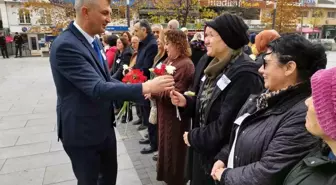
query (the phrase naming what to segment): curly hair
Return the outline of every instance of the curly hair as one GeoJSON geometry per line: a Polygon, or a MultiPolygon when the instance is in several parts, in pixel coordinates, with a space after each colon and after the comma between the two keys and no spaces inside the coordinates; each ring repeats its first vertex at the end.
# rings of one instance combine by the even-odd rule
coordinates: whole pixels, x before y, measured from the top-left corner
{"type": "Polygon", "coordinates": [[[168,41],[169,42],[176,46],[178,51],[180,51],[182,57],[183,56],[187,56],[187,57],[191,56],[190,48],[189,44],[187,40],[187,38],[184,32],[180,30],[168,30],[164,33],[165,35],[166,45],[168,41]]]}

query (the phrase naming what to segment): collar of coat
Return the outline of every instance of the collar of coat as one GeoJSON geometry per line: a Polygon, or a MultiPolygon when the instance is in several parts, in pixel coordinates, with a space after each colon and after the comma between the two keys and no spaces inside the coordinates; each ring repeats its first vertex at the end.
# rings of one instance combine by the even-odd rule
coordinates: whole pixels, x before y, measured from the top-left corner
{"type": "MultiPolygon", "coordinates": [[[[266,111],[266,114],[281,114],[285,112],[291,108],[298,103],[308,98],[311,94],[311,86],[309,81],[307,81],[299,84],[280,93],[275,96],[270,97],[272,98],[267,99],[267,108],[263,109],[260,110],[262,111],[266,111]]],[[[246,104],[246,109],[251,109],[247,107],[253,107],[252,110],[248,111],[248,112],[252,113],[256,111],[257,107],[257,103],[256,103],[260,95],[251,95],[249,99],[250,104],[246,104]]]]}
{"type": "Polygon", "coordinates": [[[305,158],[303,160],[306,165],[311,167],[315,167],[327,164],[332,164],[336,165],[336,161],[332,160],[328,158],[328,155],[331,150],[328,145],[324,144],[323,145],[323,146],[316,151],[309,155],[305,158]]]}
{"type": "Polygon", "coordinates": [[[149,33],[143,41],[140,41],[139,45],[140,44],[142,46],[146,46],[150,41],[154,39],[155,41],[155,38],[153,34],[151,32],[150,35],[149,33]]]}

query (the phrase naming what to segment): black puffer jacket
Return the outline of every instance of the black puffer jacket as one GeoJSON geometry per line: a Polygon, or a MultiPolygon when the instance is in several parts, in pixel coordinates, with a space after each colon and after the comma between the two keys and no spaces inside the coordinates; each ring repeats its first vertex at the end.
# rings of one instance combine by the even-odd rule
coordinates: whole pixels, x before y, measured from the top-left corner
{"type": "Polygon", "coordinates": [[[283,185],[336,185],[336,160],[329,160],[328,156],[330,149],[327,145],[311,153],[296,165],[288,175],[283,185]]]}
{"type": "MultiPolygon", "coordinates": [[[[221,178],[221,185],[275,185],[282,184],[286,176],[292,167],[297,163],[314,148],[318,145],[318,140],[311,135],[305,128],[305,119],[307,108],[304,102],[311,94],[310,83],[303,83],[295,87],[287,90],[273,97],[268,100],[268,108],[256,111],[256,102],[257,96],[251,96],[241,110],[238,117],[247,113],[252,114],[245,118],[241,124],[236,142],[233,163],[235,168],[225,170],[221,178]]],[[[224,147],[216,158],[228,164],[229,154],[236,134],[235,133],[238,125],[234,124],[231,135],[230,144],[224,147]]]]}

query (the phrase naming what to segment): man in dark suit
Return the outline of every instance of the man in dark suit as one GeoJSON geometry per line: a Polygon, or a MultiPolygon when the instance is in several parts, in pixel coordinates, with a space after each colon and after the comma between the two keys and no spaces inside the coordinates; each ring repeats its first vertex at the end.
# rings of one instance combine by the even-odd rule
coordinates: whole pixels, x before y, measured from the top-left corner
{"type": "MultiPolygon", "coordinates": [[[[145,20],[140,20],[134,24],[134,33],[140,40],[137,57],[135,66],[133,67],[140,69],[150,78],[150,74],[149,69],[152,68],[154,59],[158,52],[158,48],[156,39],[152,31],[150,24],[145,20]]],[[[148,133],[149,139],[145,139],[139,140],[140,144],[150,144],[149,146],[142,149],[140,153],[145,154],[151,153],[157,151],[158,146],[157,137],[157,125],[151,124],[149,123],[150,105],[149,101],[145,100],[142,104],[141,107],[142,121],[143,125],[140,125],[138,129],[140,130],[144,129],[148,126],[148,133]]]]}
{"type": "Polygon", "coordinates": [[[50,60],[51,68],[57,92],[57,118],[58,136],[61,140],[66,153],[70,157],[74,173],[78,181],[78,185],[115,185],[117,173],[117,157],[115,132],[113,127],[115,118],[113,112],[112,100],[139,100],[143,99],[143,94],[160,92],[164,90],[172,90],[174,82],[172,77],[167,76],[159,77],[141,84],[124,84],[112,79],[109,74],[106,62],[106,57],[102,46],[94,35],[105,32],[105,27],[111,20],[110,16],[111,12],[110,4],[110,0],[75,0],[76,20],[69,25],[68,29],[56,38],[51,49],[50,60]]]}

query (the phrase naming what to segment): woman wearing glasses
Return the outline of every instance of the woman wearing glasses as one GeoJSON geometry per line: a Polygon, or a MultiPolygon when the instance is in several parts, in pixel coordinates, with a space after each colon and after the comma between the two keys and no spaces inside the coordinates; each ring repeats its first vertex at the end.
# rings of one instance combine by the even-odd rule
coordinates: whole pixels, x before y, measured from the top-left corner
{"type": "Polygon", "coordinates": [[[327,62],[325,50],[321,45],[314,45],[303,37],[296,34],[290,34],[282,37],[270,43],[267,51],[264,57],[264,65],[258,70],[264,77],[264,85],[267,90],[262,94],[250,97],[240,111],[232,129],[230,143],[229,142],[215,158],[219,160],[214,164],[211,175],[223,185],[273,185],[282,184],[290,169],[314,148],[318,144],[318,140],[306,131],[305,126],[305,120],[307,108],[304,101],[311,95],[310,78],[317,70],[325,68],[327,62]]]}

